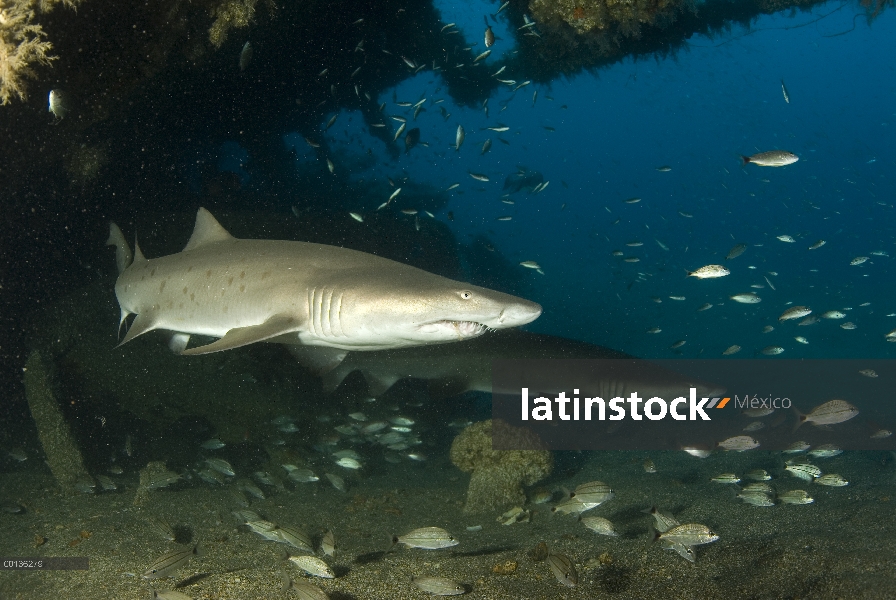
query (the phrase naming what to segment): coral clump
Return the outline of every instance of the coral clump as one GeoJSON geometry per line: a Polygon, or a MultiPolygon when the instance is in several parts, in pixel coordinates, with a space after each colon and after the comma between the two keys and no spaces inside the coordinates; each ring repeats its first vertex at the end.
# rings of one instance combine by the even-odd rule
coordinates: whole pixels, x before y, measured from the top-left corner
{"type": "Polygon", "coordinates": [[[253,18],[258,0],[225,0],[215,9],[215,20],[209,30],[209,40],[218,49],[224,42],[230,29],[247,27],[253,18]]]}
{"type": "Polygon", "coordinates": [[[35,21],[35,3],[41,12],[47,12],[60,3],[74,9],[82,0],[41,0],[36,3],[32,0],[14,0],[0,2],[0,105],[8,104],[14,95],[23,101],[26,97],[24,80],[37,78],[33,67],[37,64],[50,65],[57,57],[51,55],[52,44],[47,40],[41,25],[35,21]]]}
{"type": "Polygon", "coordinates": [[[45,39],[46,35],[39,24],[34,22],[34,13],[29,2],[19,2],[0,6],[0,104],[7,104],[14,95],[23,101],[26,97],[24,82],[26,78],[35,78],[34,64],[48,65],[56,58],[49,54],[53,45],[45,39]]]}
{"type": "MultiPolygon", "coordinates": [[[[479,513],[526,503],[522,485],[532,485],[545,477],[551,472],[553,462],[551,453],[545,450],[493,450],[492,445],[493,420],[487,420],[468,426],[453,441],[450,453],[451,462],[463,471],[472,473],[464,509],[465,513],[479,513]]],[[[533,435],[525,430],[510,427],[505,423],[501,423],[503,437],[509,433],[520,436],[520,447],[536,447],[540,445],[533,435]]]]}

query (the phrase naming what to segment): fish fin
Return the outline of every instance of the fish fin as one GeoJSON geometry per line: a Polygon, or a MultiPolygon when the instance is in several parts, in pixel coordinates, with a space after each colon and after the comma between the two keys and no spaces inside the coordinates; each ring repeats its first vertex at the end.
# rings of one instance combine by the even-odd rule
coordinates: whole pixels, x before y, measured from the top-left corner
{"type": "Polygon", "coordinates": [[[806,416],[793,406],[793,411],[796,417],[796,421],[792,430],[792,433],[796,432],[799,427],[806,421],[806,416]]]}
{"type": "MultiPolygon", "coordinates": [[[[127,332],[123,340],[115,347],[119,347],[127,343],[133,339],[147,332],[155,329],[157,325],[154,316],[150,313],[142,313],[137,315],[127,332]]],[[[122,312],[123,316],[126,316],[123,310],[122,312]]]]}
{"type": "Polygon", "coordinates": [[[650,545],[655,544],[659,539],[661,534],[655,527],[653,523],[648,525],[648,532],[650,536],[650,545]]]}
{"type": "Polygon", "coordinates": [[[455,378],[447,379],[436,379],[428,381],[428,388],[431,399],[436,400],[441,400],[459,395],[471,389],[470,385],[466,380],[455,378]]]}
{"type": "Polygon", "coordinates": [[[124,324],[127,318],[131,313],[122,307],[120,310],[120,320],[118,330],[118,337],[121,338],[121,331],[124,324]]]}
{"type": "Polygon", "coordinates": [[[114,222],[110,222],[110,233],[105,245],[114,245],[116,248],[116,264],[120,275],[131,263],[133,259],[133,255],[127,242],[120,228],[114,222]]]}
{"type": "Polygon", "coordinates": [[[147,260],[139,247],[139,243],[135,234],[135,238],[134,257],[132,263],[132,265],[148,261],[147,260]]]}
{"type": "Polygon", "coordinates": [[[189,342],[190,334],[180,333],[173,333],[169,340],[168,346],[171,351],[176,354],[182,354],[185,350],[189,342]]]}
{"type": "Polygon", "coordinates": [[[321,379],[323,391],[326,394],[332,394],[342,383],[346,377],[355,370],[341,363],[341,364],[321,375],[321,379]]]}
{"type": "Polygon", "coordinates": [[[300,322],[295,317],[284,315],[275,315],[258,325],[230,329],[223,337],[212,343],[183,351],[182,355],[199,355],[231,349],[259,342],[265,341],[277,336],[298,331],[300,322]]]}
{"type": "Polygon", "coordinates": [[[384,393],[394,385],[400,378],[400,377],[378,375],[368,370],[363,370],[362,372],[368,387],[368,393],[374,397],[382,395],[384,393]]]}
{"type": "Polygon", "coordinates": [[[746,165],[751,162],[750,158],[746,156],[742,155],[740,155],[740,157],[742,161],[742,167],[746,165]]]}
{"type": "Polygon", "coordinates": [[[230,233],[226,231],[207,209],[200,207],[197,214],[193,232],[183,251],[188,251],[207,244],[212,243],[232,240],[236,239],[230,233]]]}
{"type": "MultiPolygon", "coordinates": [[[[341,349],[319,346],[311,346],[305,345],[291,344],[287,347],[298,363],[319,375],[323,375],[331,372],[342,363],[349,351],[341,349]]],[[[334,388],[338,386],[342,379],[339,380],[334,388]]],[[[347,373],[341,376],[344,378],[347,373]]]]}

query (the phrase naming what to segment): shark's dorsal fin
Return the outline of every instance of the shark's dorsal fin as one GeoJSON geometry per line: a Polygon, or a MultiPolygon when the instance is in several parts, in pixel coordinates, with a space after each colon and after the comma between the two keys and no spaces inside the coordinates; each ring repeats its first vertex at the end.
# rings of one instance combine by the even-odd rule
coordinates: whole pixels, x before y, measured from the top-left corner
{"type": "Polygon", "coordinates": [[[206,244],[217,242],[233,240],[233,236],[222,227],[209,211],[204,208],[200,207],[197,214],[193,232],[184,250],[189,251],[206,244]]]}
{"type": "Polygon", "coordinates": [[[180,354],[187,355],[198,355],[226,350],[268,340],[275,337],[300,330],[300,323],[297,318],[287,315],[274,315],[261,324],[231,329],[221,338],[216,341],[206,345],[185,350],[180,354]]]}

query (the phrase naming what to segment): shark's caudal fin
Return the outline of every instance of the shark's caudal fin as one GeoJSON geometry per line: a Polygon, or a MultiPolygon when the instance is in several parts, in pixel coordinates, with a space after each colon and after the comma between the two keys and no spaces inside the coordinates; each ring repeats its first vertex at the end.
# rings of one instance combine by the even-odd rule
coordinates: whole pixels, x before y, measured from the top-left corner
{"type": "Polygon", "coordinates": [[[110,222],[110,233],[105,245],[114,245],[116,248],[116,263],[119,275],[131,264],[133,257],[131,250],[120,228],[114,222],[110,222]]]}
{"type": "Polygon", "coordinates": [[[210,243],[233,240],[235,239],[230,233],[225,230],[209,211],[204,208],[200,207],[197,214],[193,232],[187,244],[184,249],[185,252],[210,243]]]}

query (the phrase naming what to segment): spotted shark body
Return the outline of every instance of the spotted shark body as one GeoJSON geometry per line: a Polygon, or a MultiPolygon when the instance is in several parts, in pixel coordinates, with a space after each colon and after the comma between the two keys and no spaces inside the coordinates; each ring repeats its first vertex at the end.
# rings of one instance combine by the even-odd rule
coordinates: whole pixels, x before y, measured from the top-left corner
{"type": "Polygon", "coordinates": [[[121,308],[121,324],[133,313],[135,318],[121,344],[152,330],[165,330],[174,333],[173,344],[184,355],[211,353],[267,340],[320,350],[330,366],[339,363],[348,351],[383,350],[472,339],[490,329],[502,329],[527,324],[541,315],[540,305],[507,294],[459,282],[371,254],[333,246],[294,241],[240,239],[232,237],[206,209],[199,208],[193,233],[183,252],[147,260],[137,246],[131,263],[129,248],[119,228],[113,223],[108,244],[117,246],[117,261],[120,273],[114,289],[121,308]],[[220,338],[211,343],[187,349],[188,336],[193,334],[220,338]]]}

